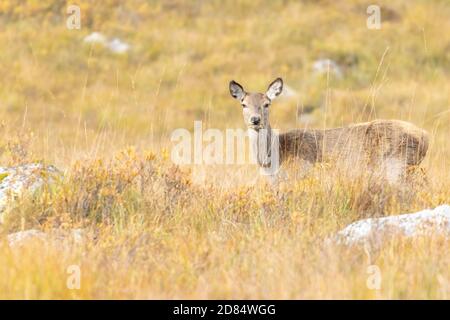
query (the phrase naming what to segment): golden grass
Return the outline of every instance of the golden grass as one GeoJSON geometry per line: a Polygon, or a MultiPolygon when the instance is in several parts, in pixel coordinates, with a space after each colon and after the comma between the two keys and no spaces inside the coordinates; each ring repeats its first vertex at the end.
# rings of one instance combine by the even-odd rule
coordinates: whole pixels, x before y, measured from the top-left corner
{"type": "Polygon", "coordinates": [[[37,245],[12,251],[3,240],[0,246],[0,298],[122,299],[127,298],[394,298],[449,299],[450,287],[448,239],[424,239],[413,243],[399,239],[372,254],[360,249],[329,248],[323,245],[324,238],[360,218],[410,212],[450,202],[450,74],[450,33],[450,8],[445,1],[382,1],[382,30],[366,29],[366,1],[268,1],[261,5],[250,1],[209,1],[203,4],[174,1],[144,4],[140,1],[81,1],[82,29],[78,31],[65,29],[65,1],[5,1],[0,6],[0,42],[7,44],[0,54],[0,101],[2,166],[40,160],[59,166],[66,176],[52,188],[22,200],[7,212],[2,234],[33,228],[44,230],[85,227],[91,236],[87,244],[67,250],[37,245]],[[189,168],[177,168],[168,158],[170,132],[177,127],[193,128],[193,120],[202,120],[205,128],[242,128],[241,111],[228,94],[228,80],[235,78],[253,90],[262,90],[275,76],[282,76],[287,84],[301,93],[298,99],[276,101],[272,107],[272,126],[282,130],[302,126],[294,114],[305,105],[314,106],[312,127],[330,127],[378,118],[396,118],[413,122],[431,132],[431,147],[423,164],[429,182],[387,187],[366,179],[347,179],[327,165],[317,165],[305,179],[289,179],[275,192],[262,183],[252,184],[258,170],[251,166],[206,168],[207,184],[194,182],[189,168]],[[133,45],[130,52],[120,57],[100,47],[82,44],[83,37],[92,31],[100,31],[109,37],[118,36],[133,45]],[[329,57],[346,66],[344,79],[311,76],[311,62],[320,57],[329,57]],[[80,265],[81,289],[72,291],[66,287],[69,265],[80,265]],[[371,290],[367,285],[369,265],[378,265],[382,279],[380,290],[371,290]],[[390,12],[383,21],[383,8],[390,12]]]}

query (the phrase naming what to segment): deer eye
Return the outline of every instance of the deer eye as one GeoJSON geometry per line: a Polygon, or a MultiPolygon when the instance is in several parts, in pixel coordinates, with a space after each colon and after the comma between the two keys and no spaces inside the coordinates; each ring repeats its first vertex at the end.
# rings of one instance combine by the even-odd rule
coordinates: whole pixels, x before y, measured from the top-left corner
{"type": "Polygon", "coordinates": [[[263,106],[264,108],[268,108],[270,104],[269,103],[265,103],[263,106]]]}
{"type": "Polygon", "coordinates": [[[247,108],[247,105],[243,104],[242,105],[243,108],[247,108]]]}

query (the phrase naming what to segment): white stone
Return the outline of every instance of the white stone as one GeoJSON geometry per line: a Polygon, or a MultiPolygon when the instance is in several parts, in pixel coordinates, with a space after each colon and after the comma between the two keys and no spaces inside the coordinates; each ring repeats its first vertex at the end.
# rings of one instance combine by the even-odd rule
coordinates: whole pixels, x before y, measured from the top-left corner
{"type": "Polygon", "coordinates": [[[127,43],[118,38],[113,38],[112,40],[108,41],[107,37],[106,37],[102,34],[98,32],[93,32],[87,36],[83,39],[84,42],[90,44],[99,44],[106,48],[107,48],[112,52],[117,54],[121,54],[125,53],[130,50],[130,45],[127,43]]]}
{"type": "Polygon", "coordinates": [[[347,246],[360,245],[380,246],[385,242],[397,236],[402,236],[408,238],[441,236],[450,238],[450,205],[442,205],[432,209],[428,209],[413,213],[377,218],[364,219],[353,223],[337,233],[334,237],[328,240],[338,244],[342,244],[347,246]]]}
{"type": "Polygon", "coordinates": [[[107,45],[107,46],[113,53],[122,54],[128,51],[130,48],[129,44],[128,44],[117,38],[114,38],[114,39],[110,41],[107,45]]]}
{"type": "Polygon", "coordinates": [[[3,213],[7,207],[9,205],[26,192],[31,193],[35,192],[45,184],[53,182],[56,177],[62,175],[54,166],[48,166],[38,163],[33,163],[12,167],[0,167],[0,222],[3,222],[3,213]]]}
{"type": "Polygon", "coordinates": [[[98,32],[93,32],[86,37],[82,40],[86,43],[95,43],[105,45],[106,43],[106,37],[102,34],[98,32]]]}
{"type": "Polygon", "coordinates": [[[343,74],[341,67],[334,61],[330,59],[319,59],[315,61],[314,61],[312,66],[314,73],[319,75],[326,74],[330,73],[336,75],[336,77],[341,78],[342,78],[343,74]]]}

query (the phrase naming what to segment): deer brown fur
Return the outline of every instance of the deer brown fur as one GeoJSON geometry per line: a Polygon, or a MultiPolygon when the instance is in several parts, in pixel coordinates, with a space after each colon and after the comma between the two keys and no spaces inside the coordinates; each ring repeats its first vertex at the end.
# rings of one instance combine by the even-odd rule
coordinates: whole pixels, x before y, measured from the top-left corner
{"type": "MultiPolygon", "coordinates": [[[[310,163],[328,161],[343,163],[352,167],[358,164],[364,164],[370,167],[383,167],[389,171],[395,166],[396,175],[410,167],[420,164],[427,152],[429,142],[428,133],[410,123],[398,120],[375,120],[368,122],[360,123],[338,128],[328,129],[296,129],[278,135],[280,163],[289,158],[302,159],[310,163]]],[[[248,93],[244,91],[243,87],[234,81],[230,82],[230,92],[232,96],[240,101],[243,107],[244,120],[248,127],[250,137],[257,137],[260,130],[266,131],[270,141],[274,133],[270,126],[268,117],[270,102],[282,92],[283,84],[282,78],[278,78],[269,85],[265,94],[259,93],[248,93]]],[[[257,150],[258,153],[271,153],[267,150],[257,150]]]]}
{"type": "Polygon", "coordinates": [[[406,166],[419,165],[425,156],[428,148],[428,134],[423,130],[407,122],[396,120],[376,120],[369,122],[361,123],[345,127],[329,129],[299,129],[286,132],[279,135],[280,151],[280,158],[283,160],[292,156],[312,162],[322,161],[330,158],[352,160],[366,159],[371,163],[385,159],[396,159],[403,160],[406,166]]]}

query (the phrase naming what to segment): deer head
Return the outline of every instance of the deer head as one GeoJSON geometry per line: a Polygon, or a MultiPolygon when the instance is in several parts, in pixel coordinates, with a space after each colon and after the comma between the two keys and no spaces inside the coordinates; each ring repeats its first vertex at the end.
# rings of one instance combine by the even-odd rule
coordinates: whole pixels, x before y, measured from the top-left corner
{"type": "Polygon", "coordinates": [[[247,93],[240,84],[232,80],[229,85],[230,95],[241,103],[243,112],[244,121],[248,128],[254,130],[258,131],[261,129],[265,129],[269,128],[269,108],[272,100],[281,94],[283,87],[283,81],[281,78],[277,78],[269,85],[267,91],[264,93],[247,93]]]}

